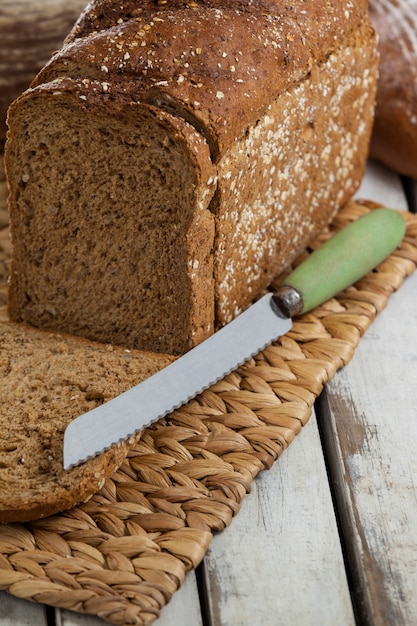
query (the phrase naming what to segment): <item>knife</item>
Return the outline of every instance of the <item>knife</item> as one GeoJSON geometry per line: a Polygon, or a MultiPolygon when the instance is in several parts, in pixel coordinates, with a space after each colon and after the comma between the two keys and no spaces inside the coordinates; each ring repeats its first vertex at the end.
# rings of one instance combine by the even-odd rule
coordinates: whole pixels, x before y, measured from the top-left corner
{"type": "Polygon", "coordinates": [[[276,292],[265,295],[220,330],[160,371],[136,386],[98,407],[76,418],[65,429],[63,450],[64,468],[68,469],[101,453],[165,416],[188,401],[235,369],[291,329],[293,316],[308,312],[351,285],[377,266],[400,244],[405,232],[405,221],[399,212],[386,208],[380,208],[367,213],[341,230],[315,251],[288,276],[276,292]]]}

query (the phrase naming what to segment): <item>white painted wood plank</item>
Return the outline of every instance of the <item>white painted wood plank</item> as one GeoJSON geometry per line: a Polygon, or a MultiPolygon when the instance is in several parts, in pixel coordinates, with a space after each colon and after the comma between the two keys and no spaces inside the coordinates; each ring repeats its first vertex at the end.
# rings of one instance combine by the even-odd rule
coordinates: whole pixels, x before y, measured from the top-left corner
{"type": "Polygon", "coordinates": [[[200,604],[197,587],[195,572],[189,572],[183,586],[178,592],[174,594],[169,604],[164,607],[158,620],[154,622],[154,626],[202,626],[202,618],[200,604]]]}
{"type": "Polygon", "coordinates": [[[4,591],[0,591],[0,626],[46,626],[47,623],[45,607],[40,605],[35,604],[25,600],[14,597],[4,591]]]}
{"type": "Polygon", "coordinates": [[[369,161],[367,165],[366,172],[360,187],[354,197],[359,199],[372,200],[394,209],[408,210],[408,208],[401,181],[397,174],[396,174],[381,164],[374,161],[369,161]]]}
{"type": "Polygon", "coordinates": [[[323,426],[331,457],[331,462],[348,550],[356,580],[356,591],[365,615],[372,615],[375,624],[391,624],[409,626],[417,623],[417,603],[415,593],[417,586],[417,454],[417,274],[414,274],[390,300],[388,306],[374,322],[362,340],[351,363],[337,374],[325,388],[329,412],[323,426]]]}
{"type": "Polygon", "coordinates": [[[275,626],[279,624],[302,626],[317,624],[321,626],[349,626],[354,623],[351,604],[336,524],[316,422],[315,415],[270,470],[264,472],[255,479],[252,492],[243,502],[241,510],[229,528],[214,537],[204,562],[212,626],[275,626]]]}
{"type": "MultiPolygon", "coordinates": [[[[175,593],[167,606],[162,609],[160,616],[157,620],[153,622],[153,626],[202,626],[202,619],[197,588],[195,572],[189,572],[181,588],[175,593]]],[[[56,626],[105,626],[106,622],[98,617],[83,615],[68,611],[62,611],[56,610],[56,626]]],[[[4,625],[0,621],[0,626],[4,625]]],[[[18,626],[15,622],[13,626],[18,626]]]]}

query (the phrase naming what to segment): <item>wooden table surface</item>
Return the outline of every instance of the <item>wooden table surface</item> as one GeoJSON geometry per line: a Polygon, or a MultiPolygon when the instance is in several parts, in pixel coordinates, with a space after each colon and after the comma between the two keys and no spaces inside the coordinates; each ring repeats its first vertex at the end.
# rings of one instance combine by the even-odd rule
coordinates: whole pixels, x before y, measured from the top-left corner
{"type": "MultiPolygon", "coordinates": [[[[417,343],[417,271],[391,298],[386,309],[379,315],[361,341],[352,361],[335,375],[319,399],[310,422],[273,466],[255,479],[252,490],[231,526],[215,537],[203,562],[196,572],[189,573],[183,586],[163,610],[154,626],[344,626],[368,624],[396,626],[417,624],[417,343]]],[[[105,626],[102,620],[29,603],[0,592],[0,626],[105,626]]],[[[396,208],[416,210],[417,184],[406,184],[407,195],[398,176],[371,162],[358,196],[375,200],[396,208]]]]}

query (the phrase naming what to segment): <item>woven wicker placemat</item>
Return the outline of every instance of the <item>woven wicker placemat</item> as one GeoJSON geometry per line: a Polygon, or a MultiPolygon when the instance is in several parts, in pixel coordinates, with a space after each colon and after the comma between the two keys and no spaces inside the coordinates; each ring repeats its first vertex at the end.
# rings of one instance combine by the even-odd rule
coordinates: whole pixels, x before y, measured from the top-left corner
{"type": "MultiPolygon", "coordinates": [[[[99,616],[113,624],[151,624],[182,582],[187,571],[197,566],[205,554],[213,534],[229,525],[258,472],[271,466],[308,421],[315,399],[335,371],[350,360],[361,337],[390,296],[415,269],[417,262],[417,217],[404,213],[407,224],[407,234],[400,248],[375,271],[334,299],[296,321],[290,333],[185,406],[147,429],[120,469],[90,501],[62,514],[31,523],[0,525],[0,589],[29,600],[99,616]]],[[[374,205],[351,202],[336,218],[330,232],[373,209],[374,205]]],[[[330,234],[326,231],[311,247],[318,247],[330,234]]]]}

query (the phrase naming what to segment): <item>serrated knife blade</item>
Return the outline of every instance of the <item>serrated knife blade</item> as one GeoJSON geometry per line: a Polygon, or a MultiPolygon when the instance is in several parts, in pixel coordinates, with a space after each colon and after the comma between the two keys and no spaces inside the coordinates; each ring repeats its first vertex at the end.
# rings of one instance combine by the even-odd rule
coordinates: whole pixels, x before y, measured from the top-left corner
{"type": "Polygon", "coordinates": [[[68,469],[108,449],[113,445],[130,437],[193,398],[290,330],[292,326],[291,316],[311,310],[358,280],[385,259],[398,245],[404,235],[405,223],[401,215],[393,210],[382,208],[370,212],[337,233],[291,273],[277,292],[265,295],[227,325],[200,344],[145,381],[104,404],[78,417],[69,424],[64,434],[63,458],[64,468],[68,469]]]}
{"type": "Polygon", "coordinates": [[[147,427],[154,421],[166,415],[191,399],[230,372],[265,347],[274,339],[287,332],[292,324],[290,319],[278,316],[273,310],[271,304],[271,294],[268,294],[219,331],[178,359],[140,384],[115,398],[83,415],[69,424],[65,433],[64,444],[64,467],[67,468],[98,453],[107,449],[113,444],[131,436],[136,430],[147,427]]]}

